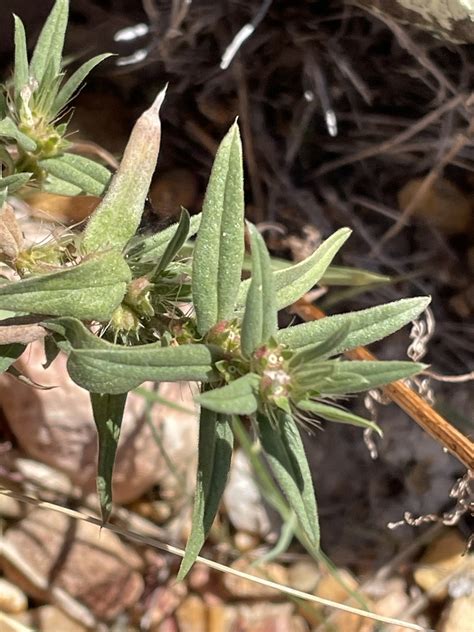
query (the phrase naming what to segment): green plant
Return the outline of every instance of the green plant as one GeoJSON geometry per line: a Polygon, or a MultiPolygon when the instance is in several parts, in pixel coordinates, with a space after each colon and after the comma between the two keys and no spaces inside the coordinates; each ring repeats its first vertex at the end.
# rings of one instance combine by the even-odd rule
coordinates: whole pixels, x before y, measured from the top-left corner
{"type": "MultiPolygon", "coordinates": [[[[314,490],[299,430],[319,418],[379,430],[374,424],[345,410],[337,401],[342,397],[414,375],[425,367],[411,362],[359,362],[340,359],[343,351],[384,338],[418,316],[430,302],[427,297],[408,299],[279,330],[277,314],[319,283],[351,231],[343,228],[327,239],[311,256],[298,264],[274,267],[265,244],[256,227],[244,219],[242,150],[238,126],[234,123],[217,150],[201,214],[191,219],[184,209],[178,223],[155,235],[136,235],[159,150],[160,130],[159,111],[164,98],[164,90],[136,123],[119,168],[83,232],[24,251],[21,234],[8,203],[4,203],[0,217],[0,245],[3,260],[18,277],[0,285],[0,309],[4,310],[2,326],[1,368],[7,370],[40,328],[43,334],[48,364],[60,350],[68,355],[68,373],[77,384],[89,391],[99,439],[98,490],[103,519],[107,521],[112,508],[112,470],[127,393],[147,380],[160,381],[191,380],[201,383],[198,473],[191,531],[179,577],[183,578],[197,557],[214,519],[230,468],[235,433],[242,441],[242,428],[247,427],[257,436],[268,463],[290,507],[299,537],[313,553],[319,549],[319,530],[314,490]],[[250,246],[251,278],[242,281],[246,235],[250,246]],[[197,235],[191,252],[188,240],[197,235]]],[[[43,93],[56,92],[54,101],[64,105],[57,92],[67,7],[66,0],[57,0],[27,68],[22,26],[16,20],[16,57],[13,100],[8,119],[36,148],[16,132],[10,136],[20,149],[11,175],[28,162],[37,185],[46,188],[50,172],[43,173],[45,146],[38,142],[37,126],[25,127],[18,116],[28,104],[32,113],[38,112],[24,96],[33,72],[43,93]]],[[[66,144],[59,140],[52,144],[57,160],[64,165],[66,144]]],[[[97,165],[89,160],[89,175],[95,177],[97,165]]],[[[47,132],[57,105],[48,110],[47,132]]]]}

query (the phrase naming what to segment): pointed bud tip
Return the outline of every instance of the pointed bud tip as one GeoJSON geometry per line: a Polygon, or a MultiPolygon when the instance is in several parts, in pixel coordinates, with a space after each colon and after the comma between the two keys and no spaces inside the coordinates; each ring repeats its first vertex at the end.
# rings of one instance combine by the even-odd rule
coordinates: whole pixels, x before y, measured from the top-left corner
{"type": "Polygon", "coordinates": [[[167,82],[166,84],[162,90],[158,93],[152,105],[149,110],[155,114],[158,115],[165,98],[169,84],[167,82]]]}

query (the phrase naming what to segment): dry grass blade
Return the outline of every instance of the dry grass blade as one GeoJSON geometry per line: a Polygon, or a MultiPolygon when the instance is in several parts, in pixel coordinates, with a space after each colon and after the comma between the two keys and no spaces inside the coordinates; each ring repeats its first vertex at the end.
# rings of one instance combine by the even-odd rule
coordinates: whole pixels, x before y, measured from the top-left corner
{"type": "MultiPolygon", "coordinates": [[[[474,443],[459,431],[440,415],[416,393],[403,382],[399,381],[383,387],[383,392],[404,411],[430,435],[470,470],[474,469],[474,443]]],[[[293,311],[306,321],[321,319],[326,316],[324,312],[315,306],[305,301],[301,300],[293,306],[293,311]]],[[[363,347],[359,347],[345,354],[355,360],[376,360],[375,356],[363,347]]]]}
{"type": "MultiPolygon", "coordinates": [[[[307,593],[292,588],[263,578],[253,576],[202,557],[198,556],[197,561],[220,572],[227,573],[238,577],[279,591],[292,597],[309,601],[340,610],[389,625],[394,625],[422,632],[431,632],[426,628],[414,623],[407,622],[397,619],[380,615],[342,604],[307,593]]],[[[41,508],[59,512],[72,518],[93,524],[100,528],[107,529],[121,536],[180,557],[184,557],[184,550],[134,532],[122,529],[114,524],[103,524],[101,520],[74,510],[62,507],[53,503],[43,501],[0,487],[0,493],[41,508]]]]}

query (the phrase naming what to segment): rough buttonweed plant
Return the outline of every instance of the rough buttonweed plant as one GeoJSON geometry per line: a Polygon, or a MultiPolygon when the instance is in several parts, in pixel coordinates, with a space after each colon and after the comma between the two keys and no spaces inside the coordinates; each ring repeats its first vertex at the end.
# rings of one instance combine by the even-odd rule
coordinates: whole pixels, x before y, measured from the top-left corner
{"type": "Polygon", "coordinates": [[[216,514],[231,462],[234,438],[244,423],[258,438],[269,465],[295,517],[301,538],[313,552],[320,546],[317,510],[311,477],[300,434],[301,426],[319,418],[358,426],[379,428],[339,406],[337,399],[413,375],[424,367],[413,362],[360,362],[341,359],[342,352],[384,338],[418,316],[428,304],[429,298],[408,299],[279,330],[277,314],[311,289],[327,274],[331,261],[350,235],[350,229],[339,229],[302,262],[275,270],[264,242],[256,228],[244,219],[242,148],[237,122],[232,126],[217,150],[201,213],[191,219],[184,209],[179,222],[159,233],[141,237],[137,232],[159,151],[162,92],[135,125],[120,166],[110,182],[107,169],[68,153],[63,128],[54,121],[86,74],[104,55],[85,64],[62,86],[61,54],[67,17],[67,0],[57,1],[28,63],[23,27],[16,17],[16,56],[13,82],[7,86],[0,126],[3,145],[1,159],[6,173],[0,220],[0,251],[3,262],[11,269],[0,286],[1,370],[15,371],[11,365],[33,338],[43,338],[48,365],[59,351],[67,353],[70,378],[89,392],[99,440],[98,491],[104,521],[108,520],[112,507],[111,485],[113,465],[127,393],[145,381],[195,381],[200,383],[199,458],[191,533],[179,576],[184,577],[198,555],[216,514]],[[18,196],[31,178],[44,189],[75,187],[70,193],[106,192],[82,233],[25,252],[23,237],[6,196],[14,192],[18,196]],[[247,239],[251,260],[251,278],[241,280],[247,239]],[[183,248],[196,235],[191,256],[184,256],[183,248]]]}

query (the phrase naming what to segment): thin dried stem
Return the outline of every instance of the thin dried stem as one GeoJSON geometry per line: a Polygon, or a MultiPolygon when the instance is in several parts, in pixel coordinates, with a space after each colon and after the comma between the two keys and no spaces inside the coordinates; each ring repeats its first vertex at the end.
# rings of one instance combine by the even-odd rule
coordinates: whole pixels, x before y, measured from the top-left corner
{"type": "MultiPolygon", "coordinates": [[[[383,616],[316,596],[263,578],[257,577],[202,557],[198,556],[196,561],[216,570],[277,590],[290,596],[309,601],[340,610],[389,625],[395,625],[423,632],[429,632],[426,628],[417,624],[383,616]]],[[[86,515],[78,511],[62,507],[53,503],[43,501],[0,487],[0,493],[35,506],[64,514],[74,519],[83,521],[111,531],[121,536],[129,539],[184,558],[184,550],[132,531],[124,530],[117,526],[109,523],[105,524],[98,518],[86,515]]]]}

